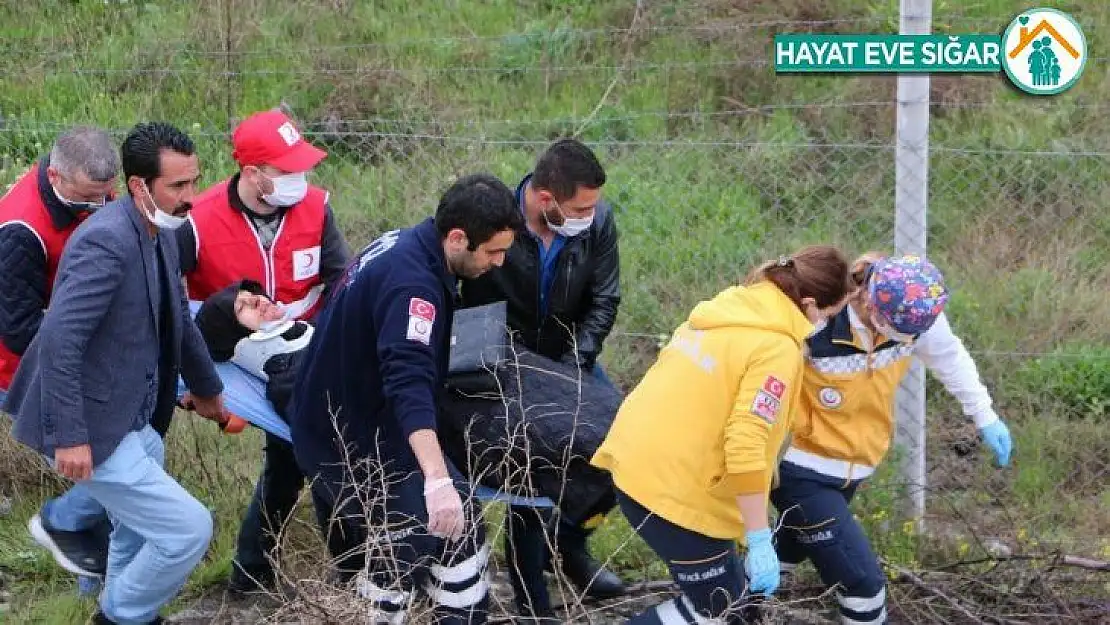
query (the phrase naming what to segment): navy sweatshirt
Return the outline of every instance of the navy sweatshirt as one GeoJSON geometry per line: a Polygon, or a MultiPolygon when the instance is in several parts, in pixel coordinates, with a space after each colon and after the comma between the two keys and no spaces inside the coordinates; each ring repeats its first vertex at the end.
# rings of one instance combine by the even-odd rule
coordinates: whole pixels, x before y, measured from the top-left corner
{"type": "Polygon", "coordinates": [[[435,224],[431,218],[414,227],[387,233],[359,252],[337,283],[317,319],[314,335],[306,349],[295,381],[290,419],[295,455],[303,471],[311,477],[323,472],[334,477],[344,457],[364,463],[368,459],[389,462],[391,472],[419,469],[407,439],[413,431],[436,428],[436,401],[448,368],[452,319],[457,297],[456,279],[449,271],[435,224]]]}

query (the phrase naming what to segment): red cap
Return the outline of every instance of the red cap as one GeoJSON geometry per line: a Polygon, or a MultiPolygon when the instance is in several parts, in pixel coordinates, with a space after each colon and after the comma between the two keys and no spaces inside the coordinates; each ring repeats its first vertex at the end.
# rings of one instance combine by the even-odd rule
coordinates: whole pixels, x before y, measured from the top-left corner
{"type": "Polygon", "coordinates": [[[233,157],[240,166],[254,165],[252,166],[269,165],[290,173],[297,173],[307,171],[315,167],[328,153],[305,141],[290,119],[279,110],[270,110],[257,113],[245,119],[237,126],[232,135],[233,157]]]}

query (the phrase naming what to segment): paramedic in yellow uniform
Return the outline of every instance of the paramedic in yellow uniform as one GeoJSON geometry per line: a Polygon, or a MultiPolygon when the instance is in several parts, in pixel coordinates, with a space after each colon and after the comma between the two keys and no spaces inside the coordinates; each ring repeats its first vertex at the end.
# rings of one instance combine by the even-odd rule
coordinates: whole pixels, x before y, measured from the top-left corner
{"type": "Polygon", "coordinates": [[[884,257],[870,253],[854,263],[852,277],[859,287],[848,306],[821,331],[809,339],[802,396],[795,420],[792,443],[783,456],[778,485],[770,497],[784,518],[776,546],[784,571],[809,558],[827,585],[840,584],[838,599],[843,624],[882,623],[886,621],[884,575],[864,533],[848,508],[857,486],[874,472],[888,450],[894,426],[893,406],[896,389],[910,365],[910,357],[915,354],[961,404],[964,414],[973,421],[1002,466],[1008,464],[1012,445],[1008,429],[993,410],[991,397],[980,380],[976,365],[942,313],[949,296],[940,272],[929,262],[917,256],[884,257]]]}
{"type": "Polygon", "coordinates": [[[630,620],[633,625],[701,623],[712,617],[728,623],[744,622],[740,607],[750,593],[772,594],[779,584],[779,566],[768,525],[768,494],[774,470],[801,390],[804,341],[844,306],[852,288],[848,263],[836,247],[813,246],[758,267],[745,286],[733,286],[696,306],[620,409],[608,435],[591,462],[612,473],[622,511],[636,531],[665,562],[684,595],[650,609],[630,620]],[[746,537],[747,555],[742,563],[737,552],[737,541],[746,537]]]}

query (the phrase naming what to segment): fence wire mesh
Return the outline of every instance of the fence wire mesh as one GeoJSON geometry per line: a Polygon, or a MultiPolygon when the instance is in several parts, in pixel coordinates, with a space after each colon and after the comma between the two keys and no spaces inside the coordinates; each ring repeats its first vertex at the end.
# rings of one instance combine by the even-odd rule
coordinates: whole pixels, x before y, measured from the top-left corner
{"type": "MultiPolygon", "coordinates": [[[[330,152],[313,181],[326,187],[352,247],[428,215],[452,177],[478,170],[492,171],[513,186],[552,138],[576,134],[596,149],[610,176],[604,195],[614,205],[620,230],[623,298],[619,318],[602,359],[621,384],[634,385],[671,331],[697,301],[742,278],[753,264],[808,243],[832,242],[854,253],[894,248],[896,183],[895,86],[894,77],[783,77],[772,71],[770,39],[775,32],[853,32],[897,30],[897,13],[824,19],[820,12],[783,9],[795,19],[765,19],[767,3],[694,2],[688,7],[630,5],[603,14],[614,27],[574,28],[569,19],[541,19],[464,36],[407,37],[353,2],[289,3],[240,0],[198,4],[184,13],[113,4],[76,15],[1,42],[0,183],[11,183],[71,123],[96,123],[121,136],[137,120],[166,119],[185,129],[199,142],[206,185],[234,173],[227,132],[245,114],[280,104],[297,117],[307,137],[330,152]],[[154,42],[150,27],[173,23],[182,37],[154,42]]],[[[1041,99],[1017,95],[1002,76],[938,76],[931,79],[927,219],[904,227],[927,228],[929,256],[944,270],[954,293],[948,313],[1015,436],[1016,466],[1005,472],[991,469],[973,428],[935,377],[928,380],[927,441],[908,431],[900,438],[925,447],[930,531],[954,540],[948,558],[968,558],[970,552],[1031,554],[1054,548],[1110,560],[1110,438],[1104,434],[1110,408],[1110,298],[1110,212],[1104,208],[1110,177],[1104,107],[1106,59],[1092,58],[1082,82],[1066,96],[1041,99]]],[[[887,470],[861,494],[858,515],[876,537],[876,550],[916,562],[920,538],[891,520],[898,475],[887,470]]],[[[937,32],[994,32],[1004,16],[948,15],[934,9],[937,32]]],[[[12,20],[28,15],[31,8],[8,8],[12,20]]]]}

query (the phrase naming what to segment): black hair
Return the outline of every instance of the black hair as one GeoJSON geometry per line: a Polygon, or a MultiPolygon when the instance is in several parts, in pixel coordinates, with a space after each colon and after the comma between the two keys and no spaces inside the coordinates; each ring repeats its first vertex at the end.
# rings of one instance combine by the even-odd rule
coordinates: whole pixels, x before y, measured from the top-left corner
{"type": "Polygon", "coordinates": [[[235,314],[235,300],[239,291],[247,291],[253,294],[265,296],[265,291],[259,283],[251,280],[242,280],[210,295],[201,305],[195,318],[195,322],[213,360],[217,362],[229,361],[234,354],[236,344],[242,339],[250,335],[251,331],[240,324],[235,314]]]}
{"type": "Polygon", "coordinates": [[[186,156],[195,154],[195,146],[190,137],[173,125],[163,122],[142,122],[133,127],[125,138],[121,148],[121,159],[125,182],[133,176],[138,176],[149,185],[161,175],[161,151],[167,149],[186,156]]]}
{"type": "Polygon", "coordinates": [[[602,187],[606,181],[606,173],[594,153],[585,145],[576,139],[565,138],[557,141],[547,148],[537,161],[531,182],[533,188],[549,190],[555,197],[556,201],[560,202],[568,200],[576,194],[579,187],[594,189],[602,187]]]}
{"type": "Polygon", "coordinates": [[[507,230],[518,230],[524,227],[523,212],[516,202],[515,196],[503,182],[491,174],[478,173],[465,176],[456,181],[442,196],[437,208],[434,220],[440,238],[444,239],[452,229],[463,229],[468,239],[468,248],[471,252],[498,233],[507,230]]]}

